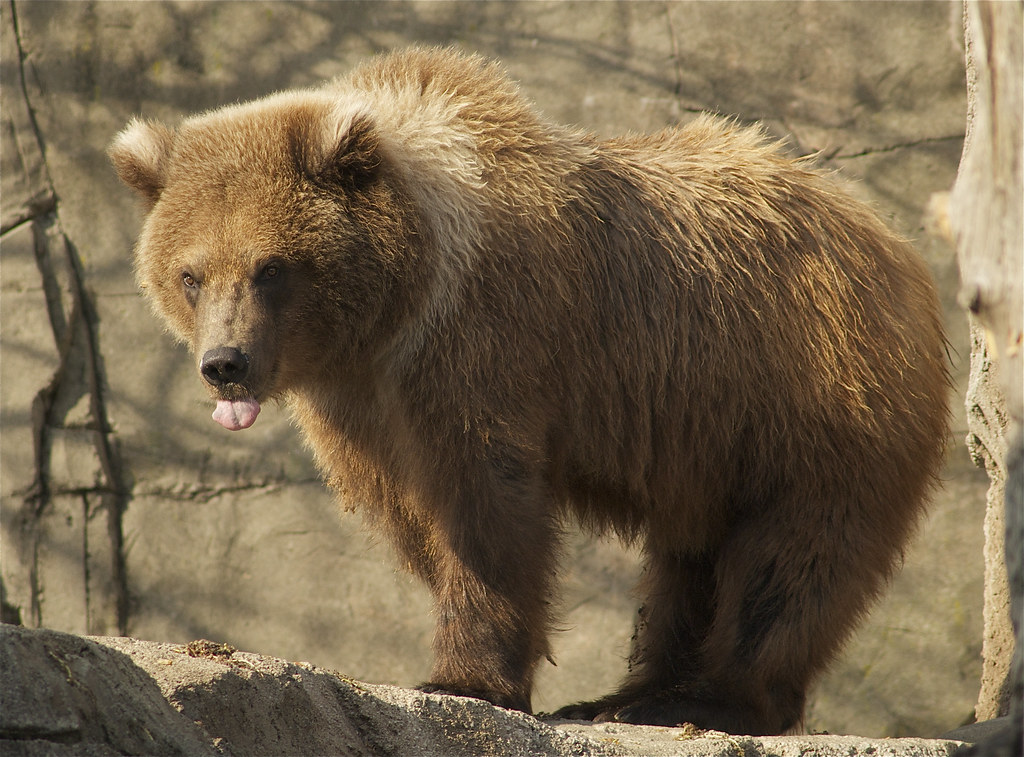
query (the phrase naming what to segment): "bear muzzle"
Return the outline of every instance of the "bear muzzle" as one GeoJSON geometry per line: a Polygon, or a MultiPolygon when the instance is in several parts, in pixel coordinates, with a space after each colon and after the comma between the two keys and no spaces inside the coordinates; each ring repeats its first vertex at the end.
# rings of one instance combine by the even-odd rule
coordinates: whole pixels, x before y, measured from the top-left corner
{"type": "Polygon", "coordinates": [[[200,362],[200,371],[205,380],[214,387],[218,388],[229,383],[241,383],[247,375],[249,367],[249,359],[242,351],[235,347],[219,347],[205,352],[200,362]]]}
{"type": "MultiPolygon", "coordinates": [[[[230,385],[239,386],[249,372],[249,359],[242,351],[234,347],[219,347],[205,352],[200,362],[200,372],[204,379],[215,389],[226,389],[230,385]]],[[[212,418],[226,429],[236,431],[250,427],[255,421],[260,411],[260,403],[251,396],[238,399],[219,398],[212,418]]]]}

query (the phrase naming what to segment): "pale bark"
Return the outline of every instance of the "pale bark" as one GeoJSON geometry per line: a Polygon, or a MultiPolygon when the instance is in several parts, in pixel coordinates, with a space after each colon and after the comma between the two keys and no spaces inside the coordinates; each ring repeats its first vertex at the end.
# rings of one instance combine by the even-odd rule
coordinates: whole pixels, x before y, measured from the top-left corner
{"type": "Polygon", "coordinates": [[[992,483],[988,498],[986,520],[984,635],[982,685],[976,712],[979,721],[1008,713],[1014,683],[1019,684],[1010,673],[1016,635],[1020,633],[1019,616],[1015,633],[1011,620],[1021,612],[1019,592],[1022,555],[1018,535],[1011,534],[1009,560],[1006,553],[1007,517],[1014,531],[1021,521],[1016,511],[1006,512],[1005,507],[1019,508],[1020,435],[1023,385],[1021,355],[1024,266],[1022,167],[1024,98],[1022,94],[1022,25],[1024,2],[968,2],[965,8],[969,106],[966,142],[957,180],[949,199],[948,221],[957,246],[961,273],[960,303],[969,311],[973,335],[971,382],[966,399],[969,427],[968,445],[974,459],[988,470],[992,483]]]}

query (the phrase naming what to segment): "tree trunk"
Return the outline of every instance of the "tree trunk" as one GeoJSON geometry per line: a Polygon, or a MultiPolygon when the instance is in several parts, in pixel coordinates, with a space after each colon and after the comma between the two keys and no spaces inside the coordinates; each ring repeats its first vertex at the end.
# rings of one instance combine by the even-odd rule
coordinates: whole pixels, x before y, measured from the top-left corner
{"type": "Polygon", "coordinates": [[[961,276],[960,303],[968,310],[972,328],[971,380],[966,399],[969,425],[968,446],[975,461],[986,468],[991,479],[986,515],[984,634],[982,683],[976,714],[979,721],[1006,714],[1013,708],[1020,727],[1021,671],[1019,661],[1022,603],[1022,495],[1022,362],[1022,282],[1024,278],[1024,193],[1022,183],[1024,46],[1024,2],[968,2],[965,7],[968,101],[967,137],[956,183],[949,198],[948,222],[957,246],[961,276]],[[1015,645],[1018,651],[1016,668],[1011,672],[1015,645]]]}

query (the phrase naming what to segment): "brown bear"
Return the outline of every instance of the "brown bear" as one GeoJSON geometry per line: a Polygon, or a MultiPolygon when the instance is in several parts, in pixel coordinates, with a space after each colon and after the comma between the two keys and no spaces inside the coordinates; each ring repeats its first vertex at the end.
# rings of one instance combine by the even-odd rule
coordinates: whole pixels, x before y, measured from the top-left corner
{"type": "Polygon", "coordinates": [[[643,597],[627,678],[618,693],[560,710],[561,716],[669,725],[684,722],[737,733],[774,734],[799,725],[809,682],[832,658],[894,569],[940,466],[947,428],[944,340],[934,286],[916,252],[806,161],[790,159],[759,130],[710,116],[654,134],[606,140],[541,118],[496,64],[450,50],[412,49],[372,59],[345,78],[192,117],[174,128],[136,119],[116,139],[109,152],[122,180],[142,195],[149,210],[135,253],[139,279],[176,336],[191,347],[217,406],[214,419],[231,430],[249,427],[266,400],[281,399],[291,408],[329,485],[364,511],[436,597],[435,665],[425,690],[478,697],[529,712],[535,667],[549,652],[553,591],[563,526],[571,520],[640,545],[645,559],[643,597]]]}

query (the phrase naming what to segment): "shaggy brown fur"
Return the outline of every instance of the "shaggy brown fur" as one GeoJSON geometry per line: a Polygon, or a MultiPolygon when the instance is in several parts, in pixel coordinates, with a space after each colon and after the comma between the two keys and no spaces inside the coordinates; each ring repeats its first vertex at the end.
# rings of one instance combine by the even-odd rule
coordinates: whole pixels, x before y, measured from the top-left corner
{"type": "Polygon", "coordinates": [[[710,117],[652,135],[604,140],[542,120],[497,66],[450,51],[411,50],[382,57],[319,89],[286,93],[194,117],[174,129],[137,120],[110,148],[119,176],[145,198],[149,211],[136,253],[139,276],[176,335],[193,349],[228,428],[250,426],[262,400],[284,398],[304,431],[326,478],[347,502],[358,503],[437,598],[436,664],[427,690],[473,695],[529,712],[534,669],[547,652],[561,526],[568,517],[643,545],[643,603],[628,677],[618,694],[563,710],[567,716],[666,724],[684,722],[735,732],[778,733],[799,724],[808,684],[833,656],[893,570],[940,464],[946,432],[944,345],[934,287],[914,251],[808,164],[786,158],[757,131],[710,117]]]}

